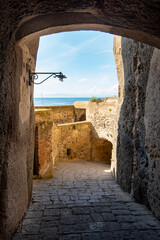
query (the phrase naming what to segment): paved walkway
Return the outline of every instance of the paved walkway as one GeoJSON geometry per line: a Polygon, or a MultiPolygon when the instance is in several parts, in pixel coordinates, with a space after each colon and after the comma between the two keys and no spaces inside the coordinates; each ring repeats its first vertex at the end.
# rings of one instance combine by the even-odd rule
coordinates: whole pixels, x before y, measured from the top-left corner
{"type": "Polygon", "coordinates": [[[131,239],[160,240],[160,226],[144,207],[132,201],[128,195],[124,193],[114,181],[105,164],[89,162],[58,162],[55,167],[55,178],[48,180],[38,180],[34,182],[33,195],[33,202],[30,206],[18,230],[13,239],[16,240],[72,240],[97,240],[101,239],[108,240],[113,239],[111,240],[131,239]]]}

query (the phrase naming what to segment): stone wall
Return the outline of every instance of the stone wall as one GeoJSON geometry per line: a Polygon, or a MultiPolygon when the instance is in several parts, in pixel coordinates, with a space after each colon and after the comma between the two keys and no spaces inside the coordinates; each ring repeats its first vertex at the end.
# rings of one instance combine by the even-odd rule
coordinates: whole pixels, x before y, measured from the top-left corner
{"type": "Polygon", "coordinates": [[[132,193],[136,200],[149,206],[147,194],[148,184],[148,172],[149,174],[148,158],[146,154],[145,145],[145,135],[144,114],[146,91],[147,84],[150,64],[150,60],[153,52],[153,48],[147,45],[123,38],[121,41],[122,56],[124,69],[124,100],[121,108],[119,120],[118,138],[117,149],[117,179],[120,184],[124,190],[132,193]]]}
{"type": "Polygon", "coordinates": [[[94,103],[88,103],[88,108],[84,109],[80,108],[80,103],[78,109],[73,106],[39,107],[35,107],[36,125],[36,135],[35,158],[35,166],[37,166],[36,173],[41,177],[45,178],[52,177],[53,173],[53,166],[55,161],[66,160],[90,160],[97,161],[105,163],[110,163],[111,159],[112,147],[112,143],[108,140],[113,139],[113,126],[115,114],[115,110],[117,101],[116,98],[106,98],[103,102],[98,104],[94,103]],[[77,122],[77,120],[85,120],[86,114],[87,109],[87,116],[90,121],[77,122]]]}
{"type": "Polygon", "coordinates": [[[48,178],[53,177],[53,163],[54,165],[53,158],[53,153],[52,144],[53,146],[52,136],[53,122],[51,121],[45,120],[47,121],[41,121],[38,123],[36,123],[37,134],[36,138],[38,138],[35,147],[35,151],[37,151],[37,153],[35,156],[35,164],[38,163],[36,167],[36,174],[40,176],[38,177],[48,178]]]}
{"type": "Polygon", "coordinates": [[[145,145],[146,153],[148,160],[149,169],[148,188],[147,195],[150,206],[152,211],[156,217],[160,220],[160,146],[160,91],[160,50],[155,48],[154,48],[152,56],[150,63],[150,68],[148,78],[148,83],[147,83],[144,113],[145,135],[145,145]]]}
{"type": "Polygon", "coordinates": [[[118,80],[118,94],[116,112],[114,126],[113,145],[112,157],[111,168],[112,174],[113,174],[116,179],[117,177],[117,146],[118,128],[118,123],[120,112],[121,106],[123,102],[124,98],[124,69],[122,57],[121,50],[121,37],[115,36],[114,37],[114,44],[113,48],[114,56],[116,64],[118,80]]]}
{"type": "Polygon", "coordinates": [[[109,98],[105,98],[103,102],[98,103],[94,102],[89,102],[86,111],[86,120],[91,122],[92,130],[92,135],[91,139],[92,145],[92,160],[97,161],[98,161],[110,164],[111,163],[112,155],[113,151],[116,151],[116,149],[117,148],[113,149],[114,137],[114,130],[115,132],[114,126],[116,118],[117,102],[117,98],[115,97],[111,97],[109,98]]]}
{"type": "Polygon", "coordinates": [[[75,101],[77,102],[73,102],[75,103],[73,104],[76,109],[82,108],[85,109],[88,107],[89,101],[75,101]]]}
{"type": "Polygon", "coordinates": [[[83,111],[79,111],[79,113],[75,111],[75,107],[71,105],[72,106],[64,106],[42,107],[35,107],[35,118],[36,122],[37,134],[38,141],[36,142],[37,144],[35,147],[35,161],[34,159],[35,164],[38,163],[36,171],[38,176],[45,178],[52,177],[53,175],[53,167],[55,159],[56,153],[56,141],[57,141],[55,137],[57,124],[62,123],[68,123],[75,122],[75,119],[79,116],[81,116],[83,111]]]}
{"type": "Polygon", "coordinates": [[[61,123],[66,123],[75,122],[75,117],[76,119],[75,113],[75,109],[73,105],[69,105],[67,106],[60,106],[42,107],[35,107],[36,120],[37,124],[39,121],[51,121],[56,124],[61,123]]]}
{"type": "Polygon", "coordinates": [[[160,203],[159,187],[160,183],[159,177],[159,163],[158,161],[159,157],[158,153],[159,139],[159,113],[158,109],[160,101],[159,87],[158,83],[160,76],[160,67],[159,65],[160,51],[142,43],[138,43],[130,39],[115,37],[115,57],[117,66],[118,78],[120,78],[120,89],[124,91],[124,99],[121,104],[120,115],[118,125],[117,161],[117,179],[123,190],[130,192],[137,201],[142,203],[152,210],[155,215],[160,219],[160,213],[159,209],[160,203]]]}
{"type": "Polygon", "coordinates": [[[3,80],[6,79],[6,81],[0,81],[1,101],[0,107],[1,111],[0,116],[0,171],[0,239],[9,239],[14,230],[18,225],[20,220],[24,215],[32,196],[32,179],[33,169],[34,147],[34,116],[33,93],[33,86],[29,87],[28,82],[28,71],[30,68],[33,72],[36,59],[36,52],[38,48],[38,40],[35,39],[32,43],[30,42],[26,45],[17,44],[5,54],[10,57],[7,63],[3,57],[3,61],[5,64],[5,75],[0,74],[0,79],[3,75],[3,80]],[[34,46],[34,52],[33,49],[33,44],[34,46]]]}
{"type": "Polygon", "coordinates": [[[61,124],[57,125],[57,128],[55,136],[56,137],[54,142],[53,143],[57,145],[57,154],[55,158],[55,160],[59,161],[70,160],[91,160],[91,123],[89,122],[77,122],[75,123],[61,124]]]}
{"type": "Polygon", "coordinates": [[[114,125],[115,118],[116,114],[117,100],[116,96],[112,98],[105,98],[103,102],[98,103],[94,102],[89,102],[88,106],[86,110],[86,120],[91,122],[92,124],[92,137],[99,138],[103,138],[108,140],[113,143],[114,125]]]}

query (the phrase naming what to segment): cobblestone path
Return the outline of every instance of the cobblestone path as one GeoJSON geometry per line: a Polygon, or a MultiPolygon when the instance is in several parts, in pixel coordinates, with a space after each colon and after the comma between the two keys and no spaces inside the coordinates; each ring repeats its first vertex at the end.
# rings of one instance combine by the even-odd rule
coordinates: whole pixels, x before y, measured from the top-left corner
{"type": "Polygon", "coordinates": [[[115,182],[105,164],[89,162],[58,162],[55,166],[55,178],[48,180],[40,180],[34,181],[33,196],[33,202],[30,206],[18,230],[13,239],[16,240],[73,240],[97,240],[102,239],[107,240],[114,239],[112,240],[131,239],[160,240],[160,225],[150,214],[144,207],[132,201],[128,195],[123,192],[115,182]]]}

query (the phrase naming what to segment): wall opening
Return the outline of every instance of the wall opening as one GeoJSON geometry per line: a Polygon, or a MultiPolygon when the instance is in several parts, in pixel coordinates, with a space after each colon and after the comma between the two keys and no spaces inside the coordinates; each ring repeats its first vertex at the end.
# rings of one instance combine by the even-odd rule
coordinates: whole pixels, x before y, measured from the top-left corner
{"type": "MultiPolygon", "coordinates": [[[[114,105],[118,89],[118,83],[113,51],[113,35],[96,31],[75,31],[55,34],[48,36],[42,37],[40,41],[36,67],[36,72],[41,72],[46,71],[51,72],[54,68],[54,72],[62,71],[67,77],[62,84],[55,79],[50,79],[41,85],[34,85],[35,105],[41,106],[36,108],[36,122],[39,126],[40,132],[44,132],[44,123],[42,130],[39,122],[46,121],[46,128],[48,128],[48,123],[53,121],[54,127],[52,131],[52,145],[48,137],[40,136],[40,143],[44,137],[45,141],[49,141],[48,145],[54,149],[46,149],[46,155],[49,150],[53,158],[53,162],[57,160],[92,160],[110,164],[111,160],[112,144],[109,140],[113,141],[114,121],[116,105],[114,105]],[[91,125],[86,126],[81,124],[73,124],[72,129],[66,124],[74,122],[85,121],[91,121],[91,125]],[[94,130],[99,138],[92,139],[92,123],[96,125],[94,130]],[[98,134],[103,127],[103,138],[98,134]],[[94,110],[91,114],[86,112],[93,107],[94,110]],[[52,106],[63,105],[63,108],[54,107],[52,106]],[[108,102],[107,97],[113,99],[108,102]],[[107,120],[103,119],[107,116],[107,120]],[[70,109],[69,105],[73,106],[70,109]]],[[[43,156],[45,150],[43,146],[43,151],[39,150],[39,168],[43,166],[48,170],[48,164],[40,156],[40,152],[43,156]]],[[[46,175],[45,170],[39,170],[44,174],[46,175]]],[[[39,81],[43,80],[40,75],[39,81]]]]}
{"type": "MultiPolygon", "coordinates": [[[[36,72],[44,72],[49,71],[57,72],[62,71],[67,77],[63,83],[53,78],[49,79],[41,85],[34,85],[34,94],[35,106],[50,106],[51,104],[56,105],[67,105],[71,104],[75,101],[82,100],[88,100],[93,96],[101,98],[115,96],[118,94],[118,82],[113,51],[113,35],[97,31],[74,31],[72,32],[65,32],[44,36],[40,38],[39,46],[36,64],[36,72]],[[49,98],[54,98],[54,101],[51,103],[49,98]],[[63,102],[61,98],[65,98],[63,102]]],[[[43,76],[39,76],[39,81],[45,77],[43,76]]]]}
{"type": "Polygon", "coordinates": [[[113,146],[111,142],[105,139],[96,139],[96,138],[92,140],[92,160],[95,161],[105,163],[111,165],[111,161],[112,153],[113,146]]]}

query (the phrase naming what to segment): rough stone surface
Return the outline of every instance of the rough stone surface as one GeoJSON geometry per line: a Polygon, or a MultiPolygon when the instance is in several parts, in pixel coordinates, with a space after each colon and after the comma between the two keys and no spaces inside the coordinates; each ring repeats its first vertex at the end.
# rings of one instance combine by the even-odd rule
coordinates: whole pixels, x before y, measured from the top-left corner
{"type": "Polygon", "coordinates": [[[145,141],[147,155],[148,159],[149,169],[148,194],[149,203],[152,210],[155,215],[160,219],[160,190],[159,192],[160,184],[160,161],[159,163],[160,155],[160,140],[159,136],[160,130],[160,120],[159,122],[160,114],[160,80],[160,52],[158,49],[154,49],[150,64],[150,68],[147,87],[146,93],[145,112],[145,126],[146,130],[145,141]]]}
{"type": "Polygon", "coordinates": [[[124,99],[124,69],[122,57],[121,50],[121,37],[115,36],[114,37],[114,42],[113,49],[116,66],[118,79],[118,96],[117,103],[116,112],[115,116],[113,130],[114,128],[113,141],[113,145],[112,158],[111,167],[112,173],[116,179],[117,177],[117,146],[118,128],[118,123],[120,112],[121,107],[124,99]]]}
{"type": "Polygon", "coordinates": [[[118,166],[117,177],[118,181],[124,190],[129,192],[133,191],[133,196],[139,201],[148,204],[147,194],[148,174],[148,159],[146,155],[145,146],[145,136],[144,115],[145,95],[148,78],[150,64],[150,60],[152,56],[153,48],[147,45],[137,43],[132,40],[127,39],[123,38],[121,41],[121,46],[122,56],[124,71],[124,98],[120,113],[118,135],[118,137],[117,168],[118,166]],[[123,157],[123,163],[121,162],[123,157]]]}
{"type": "Polygon", "coordinates": [[[53,143],[56,145],[57,153],[55,157],[55,161],[74,160],[83,160],[83,159],[87,160],[91,160],[91,124],[90,122],[82,121],[84,122],[79,122],[64,124],[59,124],[53,133],[53,143]]]}
{"type": "Polygon", "coordinates": [[[51,121],[56,124],[68,123],[75,122],[75,107],[71,105],[67,105],[69,106],[62,106],[40,107],[35,107],[35,113],[36,123],[38,123],[44,121],[51,121]]]}
{"type": "Polygon", "coordinates": [[[37,154],[35,154],[34,163],[35,165],[37,162],[36,173],[39,177],[48,178],[52,177],[53,175],[53,162],[54,164],[53,157],[54,153],[53,152],[53,144],[54,144],[52,140],[53,136],[52,137],[53,131],[53,122],[51,121],[46,120],[46,121],[39,122],[39,124],[36,123],[36,128],[37,130],[35,136],[37,140],[35,146],[35,152],[37,152],[37,154]]]}
{"type": "Polygon", "coordinates": [[[98,161],[110,164],[111,163],[112,155],[113,151],[116,151],[116,149],[117,148],[113,149],[114,137],[114,125],[118,122],[116,121],[117,115],[117,98],[115,97],[107,97],[109,98],[105,98],[103,102],[98,103],[94,102],[89,102],[87,107],[86,110],[86,120],[91,122],[92,130],[91,134],[92,152],[92,158],[90,158],[94,161],[98,161]]]}
{"type": "Polygon", "coordinates": [[[113,143],[114,127],[114,123],[116,114],[117,102],[117,98],[115,97],[111,97],[109,98],[105,98],[103,102],[98,103],[94,102],[89,102],[87,107],[86,110],[86,120],[91,122],[92,126],[92,137],[95,138],[102,138],[106,139],[112,143],[113,143]]]}
{"type": "Polygon", "coordinates": [[[0,84],[1,97],[0,112],[0,155],[0,211],[0,239],[8,239],[11,235],[18,224],[20,219],[22,218],[25,212],[32,195],[32,177],[33,169],[34,147],[34,117],[33,94],[33,88],[28,86],[28,70],[30,69],[34,71],[36,56],[36,51],[38,47],[38,41],[34,40],[33,42],[26,45],[20,45],[15,47],[10,53],[5,53],[11,57],[6,64],[5,69],[9,69],[5,73],[5,77],[1,75],[3,79],[0,84]],[[34,52],[32,49],[34,44],[34,52]],[[6,82],[3,80],[7,78],[6,82]]]}
{"type": "MultiPolygon", "coordinates": [[[[79,2],[75,0],[65,2],[57,0],[53,2],[51,1],[44,1],[35,0],[30,4],[26,4],[21,6],[14,16],[13,20],[14,26],[21,22],[19,25],[15,35],[16,41],[30,35],[32,38],[36,31],[37,36],[61,31],[86,29],[91,30],[99,30],[108,32],[135,39],[138,41],[144,41],[145,43],[152,44],[160,47],[158,39],[160,36],[158,29],[159,20],[158,16],[160,8],[158,2],[150,3],[149,4],[144,0],[140,3],[133,0],[126,4],[126,1],[120,0],[116,2],[104,0],[103,2],[94,0],[89,2],[85,0],[79,2]],[[25,10],[25,16],[23,15],[25,10]]],[[[8,5],[11,9],[9,11],[13,11],[14,7],[17,6],[18,0],[14,3],[6,5],[6,9],[8,5]]]]}
{"type": "MultiPolygon", "coordinates": [[[[147,90],[152,88],[159,77],[159,69],[158,65],[159,51],[155,48],[153,57],[153,47],[124,38],[116,37],[119,41],[119,48],[121,56],[117,61],[117,68],[124,68],[124,73],[119,77],[123,78],[121,89],[124,83],[124,99],[120,111],[118,131],[117,165],[117,178],[118,182],[125,191],[131,192],[135,199],[150,208],[151,207],[156,212],[158,203],[157,198],[157,188],[159,184],[157,180],[157,174],[152,172],[152,163],[154,166],[156,159],[154,155],[151,158],[151,149],[155,147],[152,136],[158,139],[157,133],[158,127],[155,122],[151,124],[150,120],[152,117],[152,121],[157,121],[157,115],[154,119],[153,108],[153,104],[155,107],[155,100],[150,101],[151,96],[158,101],[158,94],[156,91],[148,97],[149,91],[147,90]],[[153,185],[156,189],[155,193],[153,195],[153,185]],[[118,64],[121,60],[122,64],[118,64]],[[157,127],[153,129],[153,125],[157,127]],[[151,143],[153,144],[150,149],[151,143]],[[149,183],[149,189],[147,188],[149,183]],[[154,181],[156,181],[156,185],[154,181]]],[[[159,214],[157,211],[157,217],[159,214]]],[[[158,165],[157,170],[158,172],[158,165]]]]}
{"type": "Polygon", "coordinates": [[[74,162],[57,162],[56,165],[54,178],[50,180],[42,180],[34,181],[33,196],[33,201],[28,210],[23,220],[13,238],[13,240],[32,239],[36,240],[47,239],[67,240],[72,239],[79,240],[98,240],[111,239],[115,240],[124,239],[140,240],[145,239],[149,239],[160,240],[160,225],[156,220],[143,206],[132,201],[128,194],[124,193],[115,182],[106,164],[83,161],[74,162]]]}

